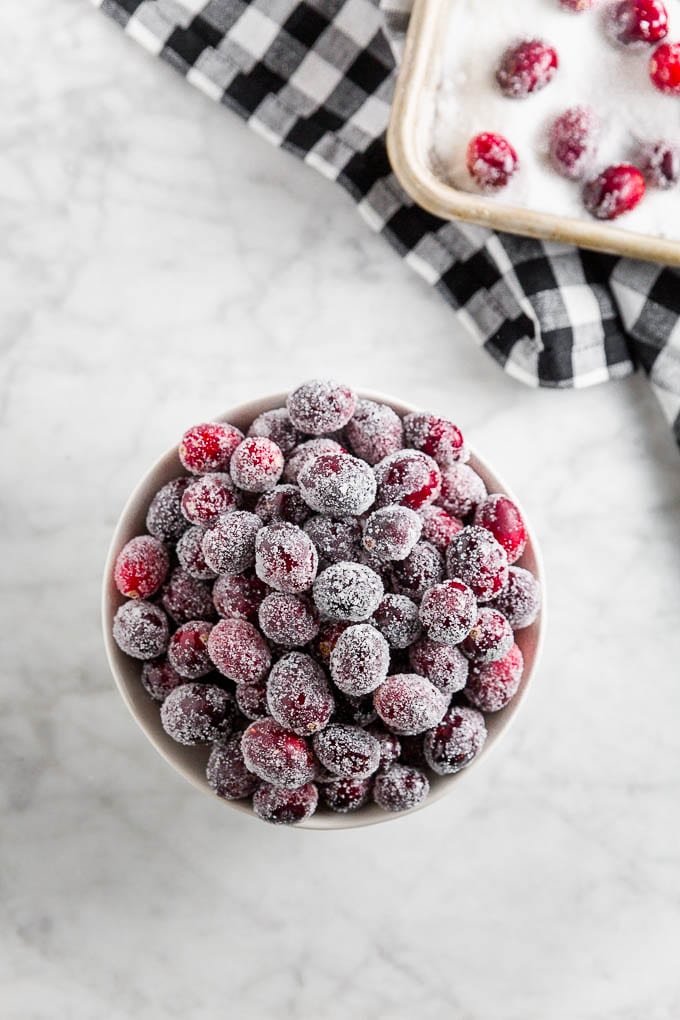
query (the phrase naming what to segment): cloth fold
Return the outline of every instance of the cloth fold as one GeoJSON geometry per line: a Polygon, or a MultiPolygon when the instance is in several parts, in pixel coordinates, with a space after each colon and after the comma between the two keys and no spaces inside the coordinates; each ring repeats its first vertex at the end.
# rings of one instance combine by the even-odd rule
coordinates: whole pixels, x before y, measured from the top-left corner
{"type": "Polygon", "coordinates": [[[270,142],[291,152],[351,193],[365,221],[388,240],[405,261],[444,297],[475,339],[510,375],[531,386],[582,387],[626,376],[639,366],[646,372],[680,444],[680,273],[673,269],[506,234],[459,222],[442,221],[414,204],[399,185],[388,164],[385,137],[401,41],[408,20],[409,0],[383,0],[384,9],[365,0],[92,0],[144,48],[172,64],[194,86],[236,112],[270,142]]]}

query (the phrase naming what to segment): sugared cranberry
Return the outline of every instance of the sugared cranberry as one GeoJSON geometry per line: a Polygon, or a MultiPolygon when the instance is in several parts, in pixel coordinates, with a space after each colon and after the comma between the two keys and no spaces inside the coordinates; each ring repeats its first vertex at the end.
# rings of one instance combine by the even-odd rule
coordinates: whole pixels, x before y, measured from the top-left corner
{"type": "Polygon", "coordinates": [[[302,496],[306,502],[314,511],[338,517],[363,514],[375,500],[376,482],[372,469],[365,462],[348,454],[328,453],[319,455],[308,461],[298,473],[298,482],[302,496]]]}
{"type": "Polygon", "coordinates": [[[432,414],[422,413],[412,413],[405,416],[403,422],[405,445],[410,448],[422,451],[434,459],[442,469],[464,459],[466,455],[463,435],[459,428],[451,421],[432,414]]]}
{"type": "Polygon", "coordinates": [[[502,659],[486,663],[475,663],[471,664],[468,682],[465,689],[465,695],[470,703],[480,710],[486,712],[495,712],[504,708],[517,692],[522,676],[524,663],[522,653],[517,645],[513,644],[510,650],[502,659]]]}
{"type": "Polygon", "coordinates": [[[228,619],[232,618],[245,620],[251,623],[256,623],[260,604],[269,591],[267,587],[255,574],[249,573],[235,576],[224,575],[216,580],[213,586],[212,595],[216,610],[220,616],[228,619]]]}
{"type": "Polygon", "coordinates": [[[427,630],[429,639],[446,644],[456,645],[468,635],[477,617],[478,612],[476,599],[471,589],[459,579],[452,579],[432,587],[423,597],[420,608],[420,616],[422,624],[427,630]]]}
{"type": "Polygon", "coordinates": [[[617,0],[607,9],[605,21],[607,32],[617,42],[628,46],[656,44],[668,35],[668,14],[664,3],[659,0],[617,0]]]}
{"type": "Polygon", "coordinates": [[[367,731],[355,726],[332,724],[321,732],[316,734],[313,741],[314,750],[320,762],[333,774],[342,777],[367,778],[379,768],[380,748],[378,741],[367,731]]]}
{"type": "Polygon", "coordinates": [[[370,621],[380,632],[392,649],[404,649],[410,646],[419,636],[422,629],[419,616],[418,605],[406,596],[387,592],[383,598],[370,621]]]}
{"type": "Polygon", "coordinates": [[[642,146],[639,155],[639,166],[648,183],[655,187],[666,189],[674,187],[680,180],[680,145],[661,141],[642,146]]]}
{"type": "Polygon", "coordinates": [[[304,529],[313,542],[317,549],[321,560],[327,563],[336,563],[345,560],[354,561],[360,558],[362,550],[362,530],[359,521],[350,516],[339,519],[321,515],[315,515],[305,523],[304,529]]]}
{"type": "Polygon", "coordinates": [[[318,791],[316,785],[310,782],[295,789],[285,789],[265,783],[261,785],[254,795],[252,803],[255,815],[262,820],[271,824],[296,824],[306,820],[315,813],[318,802],[318,791]]]}
{"type": "Polygon", "coordinates": [[[452,706],[439,724],[427,733],[424,740],[424,752],[427,763],[434,772],[440,775],[449,775],[454,774],[470,764],[483,748],[487,736],[484,718],[479,712],[471,708],[452,706]]]}
{"type": "Polygon", "coordinates": [[[196,425],[185,432],[179,445],[178,452],[181,463],[190,472],[198,475],[211,472],[224,472],[228,470],[230,460],[233,453],[243,439],[243,433],[233,425],[219,422],[196,425]]]}
{"type": "Polygon", "coordinates": [[[313,643],[313,649],[317,656],[328,669],[330,665],[330,656],[340,635],[351,625],[348,621],[341,621],[327,620],[321,623],[318,636],[313,643]]]}
{"type": "Polygon", "coordinates": [[[320,612],[331,619],[348,621],[357,623],[367,620],[376,610],[383,596],[384,590],[382,580],[373,570],[362,564],[344,561],[328,567],[320,573],[313,586],[313,595],[315,603],[320,612]]]}
{"type": "Polygon", "coordinates": [[[328,723],[335,706],[325,674],[316,661],[309,656],[299,652],[290,652],[278,661],[271,670],[267,683],[267,702],[270,713],[277,722],[302,736],[320,731],[328,723]]]}
{"type": "Polygon", "coordinates": [[[400,450],[404,446],[402,422],[396,413],[387,405],[368,400],[359,399],[353,416],[345,428],[345,435],[353,453],[371,465],[374,465],[387,456],[400,450]]]}
{"type": "Polygon", "coordinates": [[[496,79],[504,95],[513,98],[523,98],[542,89],[550,83],[558,68],[558,57],[555,49],[542,40],[535,39],[524,41],[507,49],[504,53],[496,73],[496,79]]]}
{"type": "Polygon", "coordinates": [[[356,395],[351,388],[331,380],[312,380],[301,385],[290,394],[287,401],[287,407],[291,420],[296,428],[305,433],[313,435],[321,435],[341,429],[348,423],[355,411],[357,400],[356,395]]]}
{"type": "Polygon", "coordinates": [[[260,628],[267,638],[285,647],[301,647],[314,639],[319,631],[319,618],[315,607],[308,596],[300,596],[279,592],[273,592],[266,597],[261,604],[258,613],[260,628]]]}
{"type": "Polygon", "coordinates": [[[149,535],[134,537],[122,548],[117,557],[114,569],[114,580],[119,592],[129,598],[144,599],[155,593],[163,584],[169,568],[169,560],[166,548],[159,540],[149,535]]]}
{"type": "Polygon", "coordinates": [[[203,552],[202,544],[205,528],[195,525],[189,527],[180,538],[176,547],[177,557],[181,565],[189,575],[198,580],[210,580],[216,577],[215,571],[207,565],[203,552]]]}
{"type": "Polygon", "coordinates": [[[183,677],[192,680],[205,676],[213,670],[213,665],[208,653],[208,641],[213,626],[207,621],[196,620],[181,625],[171,637],[167,655],[169,663],[183,677]]]}
{"type": "Polygon", "coordinates": [[[488,607],[480,607],[477,619],[468,635],[462,643],[461,648],[467,657],[476,662],[490,662],[503,658],[513,645],[513,631],[507,619],[496,609],[488,607]]]}
{"type": "Polygon", "coordinates": [[[305,739],[286,729],[273,719],[266,718],[254,721],[242,735],[241,747],[246,767],[266,782],[288,789],[294,789],[310,782],[314,778],[315,766],[313,754],[305,739]]]}
{"type": "Polygon", "coordinates": [[[232,480],[227,473],[214,473],[203,476],[190,484],[183,494],[182,499],[182,511],[187,520],[194,524],[206,527],[213,525],[219,517],[237,508],[237,497],[232,480]]]}
{"type": "Polygon", "coordinates": [[[326,437],[320,437],[302,443],[294,449],[287,459],[283,476],[285,482],[297,484],[299,471],[307,464],[318,455],[326,453],[334,453],[341,454],[346,452],[342,446],[334,440],[326,437]]]}
{"type": "Polygon", "coordinates": [[[484,482],[474,469],[467,464],[455,464],[443,472],[440,498],[439,502],[448,513],[457,518],[463,518],[467,516],[485,499],[487,492],[484,482]]]}
{"type": "Polygon", "coordinates": [[[399,759],[401,752],[401,742],[399,737],[395,734],[388,731],[381,723],[374,723],[367,728],[368,732],[377,740],[380,746],[380,755],[379,768],[383,769],[387,768],[399,759]]]}
{"type": "Polygon", "coordinates": [[[168,580],[162,591],[161,602],[168,615],[178,624],[183,624],[192,620],[214,620],[216,613],[210,588],[206,583],[194,578],[183,568],[179,567],[172,571],[168,580]]]}
{"type": "Polygon", "coordinates": [[[256,628],[244,620],[236,619],[222,619],[213,627],[208,642],[208,651],[211,661],[223,675],[237,683],[255,683],[264,679],[271,665],[271,654],[265,641],[256,628]]]}
{"type": "Polygon", "coordinates": [[[443,559],[434,546],[429,543],[421,541],[416,544],[411,552],[405,559],[394,564],[392,572],[393,585],[396,593],[405,595],[418,602],[428,589],[442,580],[444,575],[443,559]]]}
{"type": "Polygon", "coordinates": [[[474,518],[474,524],[489,530],[499,544],[505,549],[509,564],[515,563],[521,556],[525,549],[528,538],[527,529],[519,509],[507,496],[500,494],[491,494],[477,508],[474,518]]]}
{"type": "Polygon", "coordinates": [[[186,683],[172,691],[163,702],[160,713],[162,726],[167,734],[178,743],[189,746],[218,741],[227,739],[231,734],[237,714],[233,696],[219,687],[207,683],[186,683]]]}
{"type": "Polygon", "coordinates": [[[537,618],[541,605],[540,585],[534,576],[527,570],[517,567],[510,567],[508,578],[505,586],[491,604],[503,613],[514,630],[522,629],[531,625],[537,618]]]}
{"type": "Polygon", "coordinates": [[[508,560],[506,551],[486,528],[473,525],[465,528],[455,536],[449,546],[446,556],[447,572],[449,577],[461,580],[470,588],[479,602],[488,601],[496,596],[506,584],[508,576],[508,560]]]}
{"type": "Polygon", "coordinates": [[[599,121],[593,110],[582,105],[568,109],[554,120],[549,131],[549,153],[552,164],[559,173],[571,180],[582,180],[590,169],[596,154],[599,130],[599,121]]]}
{"type": "Polygon", "coordinates": [[[241,713],[249,720],[254,720],[262,718],[268,715],[268,709],[266,700],[267,690],[265,681],[252,684],[235,684],[235,699],[241,713]]]}
{"type": "Polygon", "coordinates": [[[301,441],[301,435],[292,423],[286,408],[278,408],[263,412],[254,419],[248,430],[248,437],[258,436],[269,439],[277,445],[285,455],[291,452],[301,441]]]}
{"type": "Polygon", "coordinates": [[[441,472],[435,461],[426,454],[416,450],[403,450],[387,456],[374,467],[377,483],[376,506],[382,507],[398,503],[416,511],[438,498],[441,484],[441,472]]]}
{"type": "Polygon", "coordinates": [[[185,679],[178,674],[168,662],[166,658],[144,662],[142,667],[141,680],[143,687],[154,700],[161,702],[166,698],[171,691],[185,683],[185,679]]]}
{"type": "Polygon", "coordinates": [[[471,178],[482,191],[493,192],[506,187],[519,168],[519,161],[516,151],[507,139],[497,133],[483,132],[473,137],[469,142],[466,153],[466,165],[471,178]]]}
{"type": "Polygon", "coordinates": [[[378,715],[389,729],[400,735],[415,735],[433,727],[441,720],[448,705],[448,698],[426,679],[416,674],[396,674],[389,677],[374,693],[374,702],[378,715]]]}
{"type": "Polygon", "coordinates": [[[441,507],[432,505],[424,508],[419,512],[422,519],[421,539],[435,546],[440,553],[444,554],[451,540],[465,526],[458,518],[454,517],[441,507]]]}
{"type": "Polygon", "coordinates": [[[136,659],[154,659],[166,651],[169,639],[169,628],[167,616],[158,606],[143,600],[131,600],[120,606],[114,617],[112,632],[114,640],[123,652],[136,659]]]}
{"type": "Polygon", "coordinates": [[[425,774],[416,768],[399,764],[395,764],[377,776],[373,788],[373,797],[376,804],[384,810],[397,812],[411,809],[417,806],[425,800],[429,792],[429,782],[425,774]]]}
{"type": "Polygon", "coordinates": [[[463,689],[467,682],[469,667],[468,661],[458,647],[436,642],[425,636],[413,644],[409,650],[409,663],[414,672],[426,678],[445,695],[449,696],[463,689]]]}
{"type": "MultiPolygon", "coordinates": [[[[613,220],[635,208],[645,195],[645,179],[637,168],[628,164],[622,164],[609,167],[585,185],[583,192],[584,207],[595,217],[604,220],[613,220]]],[[[680,93],[680,61],[679,63],[678,89],[680,93]]]]}
{"type": "Polygon", "coordinates": [[[181,510],[181,501],[184,492],[192,480],[185,476],[167,482],[154,496],[149,506],[146,517],[146,526],[151,535],[163,542],[176,542],[186,530],[189,525],[181,510]]]}
{"type": "Polygon", "coordinates": [[[206,769],[206,777],[208,785],[219,797],[229,800],[237,800],[249,797],[256,791],[260,784],[260,780],[246,768],[241,749],[241,737],[239,733],[223,743],[215,744],[209,757],[206,769]]]}
{"type": "Polygon", "coordinates": [[[349,695],[359,696],[372,692],[382,683],[388,674],[390,663],[389,645],[381,633],[369,624],[358,624],[348,628],[340,635],[330,656],[330,670],[333,681],[340,690],[349,695]]]}
{"type": "Polygon", "coordinates": [[[255,436],[244,439],[233,453],[230,463],[230,474],[236,486],[248,492],[264,492],[273,488],[281,477],[284,465],[284,457],[280,448],[270,439],[255,436]]]}
{"type": "Polygon", "coordinates": [[[255,561],[255,541],[262,524],[260,517],[247,511],[234,511],[220,518],[213,527],[206,531],[201,542],[206,564],[219,574],[239,574],[252,567],[255,561]]]}
{"type": "Polygon", "coordinates": [[[422,527],[422,520],[416,512],[405,506],[395,505],[380,508],[371,513],[364,524],[363,545],[372,554],[380,559],[396,561],[405,559],[420,538],[422,527]]]}
{"type": "Polygon", "coordinates": [[[275,520],[281,520],[301,527],[311,515],[311,510],[303,498],[298,486],[290,484],[280,484],[260,496],[255,507],[255,512],[265,525],[275,520]]]}
{"type": "Polygon", "coordinates": [[[365,805],[369,798],[372,784],[370,778],[362,779],[344,777],[327,782],[321,785],[320,792],[322,803],[331,810],[337,813],[347,813],[358,809],[365,805]]]}
{"type": "Polygon", "coordinates": [[[256,542],[256,572],[259,578],[271,587],[281,591],[294,594],[306,591],[312,586],[318,569],[318,556],[315,546],[307,534],[297,526],[283,522],[274,522],[258,531],[256,542]]]}

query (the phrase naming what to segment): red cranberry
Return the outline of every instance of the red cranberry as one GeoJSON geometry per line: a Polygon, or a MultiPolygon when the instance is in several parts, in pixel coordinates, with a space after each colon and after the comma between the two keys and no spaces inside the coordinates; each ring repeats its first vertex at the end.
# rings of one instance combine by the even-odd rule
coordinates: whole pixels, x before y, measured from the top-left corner
{"type": "Polygon", "coordinates": [[[216,574],[207,564],[203,553],[202,544],[205,528],[195,525],[188,528],[178,541],[176,548],[177,557],[181,565],[189,575],[198,580],[210,580],[215,578],[216,574]]]}
{"type": "Polygon", "coordinates": [[[433,587],[423,595],[420,610],[421,623],[427,628],[429,639],[446,644],[455,645],[462,641],[469,633],[478,614],[476,598],[470,588],[460,580],[454,578],[433,587]]]}
{"type": "Polygon", "coordinates": [[[313,644],[314,651],[323,664],[328,668],[330,665],[330,657],[339,637],[351,624],[345,621],[340,621],[328,620],[321,623],[319,633],[313,644]]]}
{"type": "Polygon", "coordinates": [[[167,615],[157,606],[145,600],[132,600],[121,605],[115,614],[112,631],[115,642],[123,652],[136,659],[154,659],[166,651],[169,639],[169,629],[167,615]]]}
{"type": "Polygon", "coordinates": [[[371,554],[381,559],[397,561],[405,559],[412,550],[420,537],[422,526],[422,520],[416,512],[405,506],[396,505],[379,508],[370,514],[365,523],[363,545],[371,554]]]}
{"type": "Polygon", "coordinates": [[[288,396],[287,405],[291,420],[296,428],[305,433],[316,435],[321,435],[341,429],[346,425],[354,413],[357,401],[356,395],[351,388],[330,380],[312,380],[301,385],[288,396]]]}
{"type": "Polygon", "coordinates": [[[387,727],[394,732],[401,735],[417,735],[434,726],[441,720],[448,705],[448,698],[427,680],[416,674],[397,674],[388,677],[384,683],[374,692],[374,703],[378,714],[387,727]]]}
{"type": "Polygon", "coordinates": [[[271,663],[271,655],[266,643],[256,628],[247,622],[239,619],[222,619],[213,628],[208,641],[208,653],[215,666],[223,675],[237,683],[255,683],[262,680],[268,673],[271,663]]]}
{"type": "Polygon", "coordinates": [[[486,487],[482,479],[473,468],[466,464],[456,464],[444,471],[442,477],[441,493],[439,501],[445,510],[454,517],[463,518],[475,510],[476,506],[484,500],[487,493],[486,487]]]}
{"type": "Polygon", "coordinates": [[[208,622],[199,620],[186,623],[180,626],[171,637],[167,653],[169,664],[182,676],[191,680],[195,680],[212,672],[213,665],[208,654],[208,641],[213,626],[208,622]]]}
{"type": "Polygon", "coordinates": [[[275,520],[281,520],[301,527],[311,515],[311,511],[303,498],[298,486],[290,484],[282,484],[261,495],[256,503],[255,512],[265,525],[275,520]]]}
{"type": "Polygon", "coordinates": [[[587,174],[595,158],[599,132],[599,121],[592,109],[581,105],[568,109],[554,120],[550,128],[549,135],[549,153],[552,164],[559,173],[571,180],[580,180],[587,174]]]}
{"type": "Polygon", "coordinates": [[[312,641],[316,636],[319,630],[318,614],[311,600],[307,597],[278,592],[273,592],[264,599],[260,606],[258,614],[260,628],[268,639],[288,648],[300,647],[312,641]]]}
{"type": "Polygon", "coordinates": [[[514,640],[512,629],[507,619],[496,609],[488,607],[483,607],[479,609],[479,614],[470,632],[460,646],[467,657],[476,662],[490,662],[503,658],[511,648],[514,640]]]}
{"type": "Polygon", "coordinates": [[[169,559],[165,546],[157,539],[148,534],[131,539],[118,554],[114,569],[114,581],[119,591],[128,598],[143,599],[155,593],[163,584],[169,568],[169,559]]]}
{"type": "Polygon", "coordinates": [[[558,57],[555,49],[542,40],[535,39],[524,41],[507,49],[503,55],[496,73],[496,78],[503,94],[511,98],[523,98],[542,89],[550,83],[558,68],[558,57]]]}
{"type": "Polygon", "coordinates": [[[389,645],[380,632],[368,624],[358,624],[348,628],[340,635],[330,656],[330,670],[333,681],[340,690],[349,695],[358,696],[370,693],[384,681],[389,671],[390,661],[389,645]]]}
{"type": "Polygon", "coordinates": [[[141,680],[143,687],[154,700],[162,702],[172,690],[185,683],[185,679],[180,676],[172,667],[165,658],[145,662],[142,667],[141,680]]]}
{"type": "Polygon", "coordinates": [[[606,24],[607,31],[615,41],[627,46],[633,45],[656,44],[668,35],[668,14],[664,3],[659,0],[618,0],[607,9],[606,24]]]}
{"type": "Polygon", "coordinates": [[[265,718],[251,723],[242,736],[241,747],[246,767],[268,783],[288,789],[294,789],[310,782],[314,776],[315,767],[313,755],[305,739],[289,731],[273,719],[265,718]]]}
{"type": "Polygon", "coordinates": [[[293,450],[287,460],[283,476],[285,482],[296,484],[300,470],[313,459],[317,456],[324,453],[335,453],[340,454],[346,452],[342,446],[336,441],[326,437],[321,437],[303,442],[293,450]]]}
{"type": "Polygon", "coordinates": [[[291,452],[301,441],[301,435],[292,423],[286,408],[278,408],[263,412],[255,418],[248,430],[248,437],[258,436],[269,439],[277,445],[285,455],[291,452]]]}
{"type": "Polygon", "coordinates": [[[427,506],[420,511],[422,523],[421,539],[433,545],[440,553],[444,554],[451,540],[465,526],[458,518],[454,517],[441,507],[437,506],[427,506]]]}
{"type": "Polygon", "coordinates": [[[194,524],[206,527],[213,525],[219,517],[236,509],[237,505],[237,498],[232,481],[229,475],[225,473],[214,473],[203,476],[190,484],[182,496],[182,511],[187,520],[194,524]]]}
{"type": "Polygon", "coordinates": [[[434,772],[440,775],[450,775],[456,773],[471,763],[483,748],[487,734],[484,719],[480,712],[470,708],[454,706],[449,709],[440,723],[426,734],[424,741],[424,752],[427,763],[434,772]]]}
{"type": "Polygon", "coordinates": [[[517,567],[510,567],[507,584],[492,602],[493,607],[501,611],[507,619],[514,630],[522,629],[534,623],[540,610],[541,602],[540,585],[534,576],[527,570],[517,567]]]}
{"type": "Polygon", "coordinates": [[[241,714],[251,721],[262,718],[268,715],[266,699],[267,690],[265,680],[252,684],[235,684],[235,699],[241,714]]]}
{"type": "Polygon", "coordinates": [[[379,768],[383,769],[387,768],[399,759],[401,752],[401,743],[399,737],[386,729],[380,724],[376,723],[369,726],[367,730],[378,741],[380,748],[380,755],[379,768]]]}
{"type": "Polygon", "coordinates": [[[161,603],[168,614],[177,624],[183,624],[193,620],[213,620],[216,615],[210,588],[207,584],[194,578],[179,566],[173,570],[162,592],[161,603]]]}
{"type": "Polygon", "coordinates": [[[255,561],[255,545],[256,537],[263,523],[258,515],[245,511],[234,511],[220,518],[213,527],[205,532],[202,541],[202,548],[207,565],[219,574],[239,574],[252,567],[255,561]]]}
{"type": "Polygon", "coordinates": [[[441,472],[435,461],[426,454],[415,450],[403,450],[386,457],[377,464],[374,469],[377,485],[376,505],[382,507],[393,504],[401,504],[415,511],[432,502],[438,497],[441,484],[441,472]]]}
{"type": "MultiPolygon", "coordinates": [[[[609,167],[585,185],[583,193],[584,206],[594,217],[604,220],[612,220],[634,209],[645,195],[645,184],[643,176],[637,168],[628,164],[622,164],[609,167]]],[[[678,80],[680,87],[680,73],[678,80]]]]}
{"type": "Polygon", "coordinates": [[[312,783],[308,783],[295,789],[283,789],[264,782],[254,794],[252,803],[255,815],[263,821],[273,824],[296,824],[306,820],[315,813],[318,802],[318,791],[316,785],[312,783]]]}
{"type": "Polygon", "coordinates": [[[524,663],[522,653],[518,646],[514,643],[509,652],[501,659],[492,662],[471,664],[468,682],[465,691],[466,699],[478,709],[485,712],[495,712],[504,708],[517,692],[522,676],[524,663]]]}
{"type": "Polygon", "coordinates": [[[519,509],[507,496],[500,494],[491,494],[477,508],[474,519],[475,524],[488,530],[505,550],[510,564],[515,563],[521,556],[525,549],[528,538],[527,529],[519,509]]]}
{"type": "Polygon", "coordinates": [[[273,488],[281,477],[284,465],[284,455],[275,443],[265,437],[250,437],[243,440],[233,453],[230,463],[230,471],[233,481],[239,488],[249,492],[264,492],[273,488]]]}
{"type": "Polygon", "coordinates": [[[176,742],[189,746],[213,742],[227,739],[231,734],[236,716],[235,704],[232,696],[220,687],[208,684],[195,682],[185,684],[174,689],[166,698],[161,707],[160,715],[162,725],[166,733],[176,742]]]}
{"type": "Polygon", "coordinates": [[[240,575],[223,575],[216,580],[212,592],[213,601],[218,614],[225,618],[242,619],[254,624],[257,620],[259,607],[268,592],[267,586],[254,574],[244,574],[240,575]]]}
{"type": "Polygon", "coordinates": [[[237,800],[249,797],[256,791],[260,784],[259,779],[246,768],[241,749],[241,737],[239,733],[223,743],[215,744],[208,760],[206,771],[206,777],[208,785],[219,797],[229,800],[237,800]]]}
{"type": "Polygon", "coordinates": [[[302,736],[316,732],[326,726],[333,712],[335,705],[325,674],[316,661],[309,656],[299,652],[291,652],[279,660],[272,668],[267,684],[267,702],[270,713],[277,722],[302,736]]]}
{"type": "Polygon", "coordinates": [[[673,187],[680,181],[680,146],[662,141],[641,146],[639,162],[640,168],[648,183],[655,187],[666,189],[673,187]]]}
{"type": "Polygon", "coordinates": [[[352,562],[341,562],[330,566],[321,572],[314,583],[313,592],[314,601],[320,612],[331,619],[348,621],[356,623],[367,620],[376,610],[382,598],[384,591],[383,584],[379,576],[367,566],[352,562]]]}
{"type": "Polygon", "coordinates": [[[151,535],[163,542],[176,542],[186,530],[189,525],[181,510],[181,501],[184,492],[193,479],[183,476],[167,482],[154,496],[149,506],[146,517],[146,526],[151,535]]]}
{"type": "Polygon", "coordinates": [[[416,807],[425,800],[429,792],[429,782],[425,774],[419,770],[405,765],[395,764],[376,777],[373,788],[373,795],[375,803],[382,809],[395,812],[408,810],[416,807]]]}
{"type": "Polygon", "coordinates": [[[402,423],[400,418],[388,405],[362,399],[357,402],[355,413],[345,428],[345,435],[353,453],[373,466],[385,457],[402,449],[404,445],[402,423]]]}
{"type": "Polygon", "coordinates": [[[318,551],[320,558],[327,563],[336,563],[345,560],[355,561],[360,557],[362,549],[361,545],[362,531],[359,521],[352,517],[338,519],[321,515],[315,515],[305,523],[304,529],[311,539],[318,551]]]}
{"type": "Polygon", "coordinates": [[[392,649],[403,649],[409,647],[419,636],[422,629],[419,616],[418,605],[406,596],[397,594],[387,593],[383,598],[370,621],[380,632],[392,649]]]}
{"type": "Polygon", "coordinates": [[[463,529],[450,543],[446,557],[448,577],[460,579],[471,588],[478,601],[488,601],[498,594],[507,582],[508,574],[508,559],[505,550],[487,529],[473,525],[463,529]]]}
{"type": "Polygon", "coordinates": [[[185,432],[178,449],[179,458],[183,466],[192,473],[200,475],[206,473],[227,471],[232,454],[243,439],[243,433],[235,427],[227,423],[216,422],[196,425],[185,432]]]}
{"type": "Polygon", "coordinates": [[[463,436],[460,430],[453,422],[432,414],[420,413],[412,413],[405,416],[403,422],[405,445],[410,448],[422,451],[434,459],[440,467],[445,468],[456,462],[463,460],[466,455],[463,436]]]}
{"type": "Polygon", "coordinates": [[[416,544],[411,552],[405,559],[394,564],[392,572],[393,585],[397,594],[402,594],[419,601],[428,589],[441,581],[444,575],[444,571],[442,559],[438,551],[430,543],[420,541],[416,544]]]}
{"type": "Polygon", "coordinates": [[[483,132],[470,139],[466,154],[466,165],[471,178],[482,191],[493,192],[506,187],[519,168],[519,161],[516,151],[507,139],[497,133],[483,132]]]}
{"type": "Polygon", "coordinates": [[[409,662],[413,671],[429,680],[435,687],[448,697],[464,688],[467,682],[469,668],[468,661],[457,647],[433,641],[428,637],[422,637],[409,650],[409,662]]]}
{"type": "Polygon", "coordinates": [[[315,752],[321,764],[336,776],[366,779],[378,769],[380,758],[380,747],[376,738],[361,727],[333,724],[314,736],[313,744],[315,752]]]}
{"type": "Polygon", "coordinates": [[[306,533],[294,525],[283,522],[275,522],[259,530],[256,540],[256,572],[259,578],[271,587],[284,592],[295,594],[310,590],[316,576],[318,565],[318,555],[314,545],[306,533]]]}
{"type": "Polygon", "coordinates": [[[348,454],[326,453],[309,460],[298,472],[298,483],[304,500],[314,511],[338,517],[363,514],[375,500],[376,482],[372,469],[363,461],[348,454]]]}
{"type": "Polygon", "coordinates": [[[344,777],[327,782],[321,786],[321,798],[326,807],[337,813],[347,813],[358,809],[365,805],[369,798],[372,784],[369,778],[363,779],[344,777]]]}

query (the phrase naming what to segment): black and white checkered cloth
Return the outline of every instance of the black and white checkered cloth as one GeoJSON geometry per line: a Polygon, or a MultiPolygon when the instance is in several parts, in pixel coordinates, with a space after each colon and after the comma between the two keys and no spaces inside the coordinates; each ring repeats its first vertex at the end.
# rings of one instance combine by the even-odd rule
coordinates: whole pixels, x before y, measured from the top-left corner
{"type": "Polygon", "coordinates": [[[368,224],[387,238],[403,259],[443,295],[475,338],[512,376],[532,386],[581,387],[628,375],[639,365],[646,371],[680,443],[680,275],[676,270],[489,231],[472,225],[442,221],[415,205],[398,185],[387,160],[385,137],[402,33],[408,19],[409,0],[383,0],[385,9],[365,0],[93,0],[145,48],[169,62],[205,94],[238,112],[255,131],[277,146],[287,149],[351,192],[368,224]]]}

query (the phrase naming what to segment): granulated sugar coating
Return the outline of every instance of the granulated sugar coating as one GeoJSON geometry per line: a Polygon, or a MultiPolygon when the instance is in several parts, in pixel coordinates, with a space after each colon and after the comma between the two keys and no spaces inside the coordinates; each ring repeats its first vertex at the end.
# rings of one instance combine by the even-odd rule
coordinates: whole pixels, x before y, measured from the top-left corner
{"type": "Polygon", "coordinates": [[[313,382],[296,390],[286,407],[264,412],[253,421],[244,440],[240,429],[218,423],[201,424],[184,434],[181,457],[191,475],[171,480],[153,497],[146,516],[150,534],[134,536],[119,553],[115,572],[119,590],[129,597],[113,619],[113,637],[123,652],[142,661],[141,686],[159,704],[164,731],[181,745],[213,744],[206,770],[206,785],[224,800],[252,798],[253,813],[276,825],[300,823],[317,811],[360,812],[369,801],[387,811],[408,810],[428,796],[428,775],[453,773],[482,751],[484,730],[482,711],[501,711],[520,686],[523,664],[512,631],[533,621],[541,607],[538,583],[525,568],[507,564],[521,561],[528,534],[518,508],[501,492],[488,496],[482,479],[469,465],[463,434],[451,420],[422,411],[402,418],[384,403],[356,398],[348,386],[313,382]],[[452,706],[461,693],[474,708],[452,706]],[[488,604],[478,609],[474,592],[488,604]]]}

